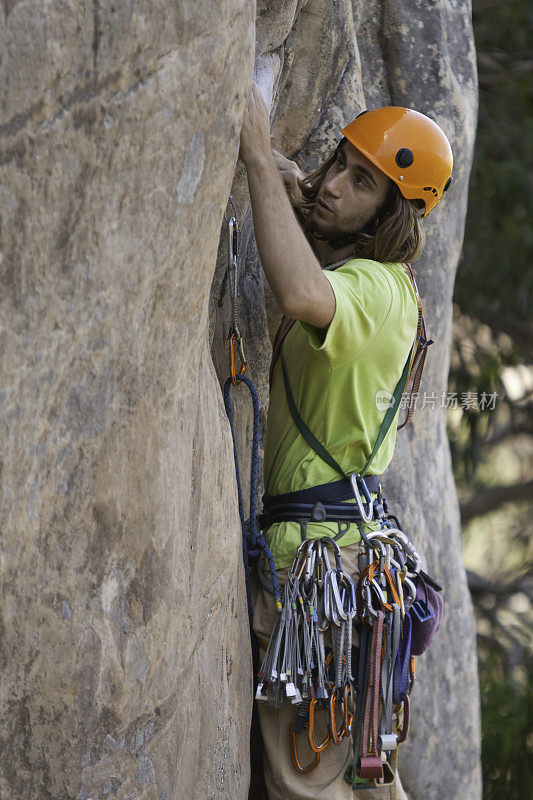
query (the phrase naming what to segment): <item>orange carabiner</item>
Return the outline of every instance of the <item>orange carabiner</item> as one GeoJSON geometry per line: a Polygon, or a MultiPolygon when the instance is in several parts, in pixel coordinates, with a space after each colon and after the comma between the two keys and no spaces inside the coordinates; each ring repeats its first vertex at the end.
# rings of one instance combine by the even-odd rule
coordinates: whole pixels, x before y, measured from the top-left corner
{"type": "Polygon", "coordinates": [[[330,720],[330,729],[331,737],[335,745],[339,745],[347,736],[350,736],[353,723],[354,715],[349,710],[349,686],[346,684],[343,691],[343,705],[344,703],[343,719],[341,727],[337,730],[335,715],[336,695],[335,691],[331,693],[329,702],[330,720]]]}
{"type": "Polygon", "coordinates": [[[316,751],[313,762],[312,762],[304,768],[300,763],[297,751],[296,734],[294,731],[296,720],[292,720],[290,724],[290,733],[291,755],[292,762],[294,767],[299,773],[304,774],[311,772],[313,770],[318,766],[320,758],[320,754],[316,751]]]}
{"type": "Polygon", "coordinates": [[[330,732],[328,731],[324,740],[320,744],[316,744],[314,736],[314,718],[316,705],[318,701],[316,699],[312,699],[310,704],[309,711],[308,736],[309,747],[317,754],[323,751],[328,745],[331,740],[330,732]]]}
{"type": "Polygon", "coordinates": [[[238,386],[240,382],[237,377],[236,369],[235,348],[236,344],[238,344],[239,352],[239,357],[241,361],[241,366],[239,371],[239,375],[243,375],[245,372],[247,364],[244,352],[242,337],[238,337],[236,333],[232,332],[230,336],[229,344],[230,350],[230,363],[231,379],[234,386],[238,386]]]}
{"type": "Polygon", "coordinates": [[[354,713],[349,709],[350,688],[348,684],[346,684],[344,690],[344,736],[351,736],[354,719],[354,713]]]}
{"type": "Polygon", "coordinates": [[[332,691],[329,700],[329,718],[331,738],[335,745],[341,744],[345,737],[344,719],[341,726],[338,730],[337,728],[335,716],[336,696],[335,691],[332,691]]]}

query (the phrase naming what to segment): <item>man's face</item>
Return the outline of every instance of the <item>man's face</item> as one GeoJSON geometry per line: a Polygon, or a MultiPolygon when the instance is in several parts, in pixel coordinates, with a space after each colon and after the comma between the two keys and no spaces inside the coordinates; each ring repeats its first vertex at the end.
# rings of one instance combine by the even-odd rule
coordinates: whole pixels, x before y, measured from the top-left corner
{"type": "Polygon", "coordinates": [[[309,219],[308,225],[313,234],[332,239],[337,237],[356,233],[363,229],[386,199],[388,189],[391,181],[360,152],[349,141],[337,150],[337,159],[329,169],[319,190],[314,209],[309,219]]]}

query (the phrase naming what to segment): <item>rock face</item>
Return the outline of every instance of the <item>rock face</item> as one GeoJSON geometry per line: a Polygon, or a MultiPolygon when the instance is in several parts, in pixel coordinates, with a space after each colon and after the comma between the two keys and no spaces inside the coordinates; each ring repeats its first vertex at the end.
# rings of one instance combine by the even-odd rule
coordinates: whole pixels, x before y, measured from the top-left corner
{"type": "Polygon", "coordinates": [[[10,800],[113,797],[157,800],[246,797],[249,772],[247,756],[250,662],[231,444],[208,344],[208,301],[223,211],[237,156],[238,134],[253,64],[253,3],[244,0],[168,3],[76,3],[68,7],[25,0],[0,4],[0,119],[2,386],[2,709],[0,796],[10,800]]]}
{"type": "MultiPolygon", "coordinates": [[[[0,795],[16,800],[112,797],[156,800],[246,798],[249,779],[248,744],[251,674],[231,443],[217,381],[227,374],[228,288],[224,279],[226,241],[219,231],[230,186],[241,216],[243,249],[239,314],[253,380],[257,385],[265,418],[270,329],[276,324],[255,252],[242,167],[235,171],[240,123],[254,66],[254,19],[256,15],[255,76],[271,106],[274,145],[309,169],[338,138],[338,128],[363,108],[392,103],[414,107],[434,117],[449,135],[456,159],[455,181],[445,201],[428,220],[428,246],[416,269],[433,345],[422,390],[439,394],[446,389],[453,281],[461,243],[476,113],[475,65],[468,3],[370,0],[222,0],[186,0],[164,4],[95,0],[69,6],[12,0],[0,5],[0,237],[2,385],[0,389],[2,549],[0,795]]],[[[412,800],[480,797],[477,693],[474,627],[460,555],[459,522],[442,409],[420,410],[412,428],[399,434],[396,458],[386,482],[388,495],[433,570],[446,586],[446,615],[442,633],[419,667],[410,743],[400,757],[402,777],[412,800]]],[[[244,473],[251,431],[248,398],[235,390],[235,411],[244,473]]]]}

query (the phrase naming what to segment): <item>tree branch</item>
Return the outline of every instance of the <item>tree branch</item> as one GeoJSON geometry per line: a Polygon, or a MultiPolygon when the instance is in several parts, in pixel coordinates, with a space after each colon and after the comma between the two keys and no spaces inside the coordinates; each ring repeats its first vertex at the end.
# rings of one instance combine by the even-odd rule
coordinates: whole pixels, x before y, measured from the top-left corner
{"type": "Polygon", "coordinates": [[[470,500],[460,506],[461,519],[463,524],[478,516],[485,514],[498,508],[508,502],[514,502],[533,498],[533,480],[525,482],[509,485],[502,485],[480,489],[470,500]]]}
{"type": "Polygon", "coordinates": [[[533,431],[532,426],[526,423],[523,423],[509,429],[502,430],[481,442],[481,448],[490,448],[510,439],[514,439],[518,436],[525,435],[533,436],[533,431]]]}
{"type": "Polygon", "coordinates": [[[472,596],[488,595],[492,595],[496,597],[508,597],[519,592],[523,592],[530,597],[530,589],[528,581],[533,575],[533,564],[526,571],[510,580],[505,581],[505,579],[494,582],[472,571],[468,570],[466,572],[468,584],[472,596]]]}

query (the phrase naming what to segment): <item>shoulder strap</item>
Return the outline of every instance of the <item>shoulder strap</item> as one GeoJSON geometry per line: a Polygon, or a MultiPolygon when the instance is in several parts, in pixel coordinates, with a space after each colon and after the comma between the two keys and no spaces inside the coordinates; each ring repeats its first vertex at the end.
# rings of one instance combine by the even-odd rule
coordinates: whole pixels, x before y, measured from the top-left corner
{"type": "MultiPolygon", "coordinates": [[[[329,452],[319,441],[308,427],[299,414],[291,389],[287,368],[281,344],[279,351],[287,400],[292,417],[301,434],[310,446],[321,459],[349,481],[349,477],[329,452]]],[[[387,434],[394,419],[398,412],[401,398],[408,380],[414,346],[411,349],[399,380],[393,392],[393,396],[380,427],[373,449],[360,475],[365,476],[374,458],[387,434]]]]}
{"type": "Polygon", "coordinates": [[[276,333],[273,345],[271,361],[269,371],[269,387],[272,388],[273,374],[274,368],[280,353],[280,349],[284,340],[296,322],[298,320],[283,316],[280,324],[276,333]]]}
{"type": "MultiPolygon", "coordinates": [[[[407,264],[408,273],[412,283],[416,298],[418,310],[418,320],[416,336],[382,422],[373,448],[360,475],[365,476],[399,411],[401,400],[409,380],[412,368],[414,371],[413,389],[417,393],[420,382],[426,354],[427,346],[433,342],[428,341],[422,311],[422,305],[411,265],[407,264]]],[[[277,333],[274,345],[274,353],[271,365],[270,376],[272,381],[273,368],[278,355],[281,361],[285,388],[287,400],[292,417],[300,432],[309,445],[320,458],[346,479],[349,479],[342,468],[329,452],[318,440],[300,416],[292,393],[286,364],[283,353],[283,341],[296,320],[284,319],[277,333]]],[[[412,413],[410,401],[406,420],[398,427],[403,427],[409,420],[412,413]]],[[[334,267],[340,266],[342,262],[334,267]]]]}
{"type": "Polygon", "coordinates": [[[310,430],[301,417],[295,403],[290,384],[285,360],[281,344],[279,351],[279,356],[281,361],[285,388],[287,400],[292,417],[301,434],[310,446],[322,460],[330,466],[346,479],[349,480],[348,476],[329,452],[319,441],[310,430]]]}
{"type": "Polygon", "coordinates": [[[411,384],[406,396],[407,402],[406,404],[407,410],[404,421],[398,425],[398,430],[404,427],[410,420],[413,414],[414,408],[413,400],[416,402],[423,371],[427,354],[427,349],[434,341],[427,339],[427,333],[425,323],[423,316],[423,308],[415,278],[410,264],[406,264],[408,271],[416,297],[418,312],[418,321],[414,347],[412,353],[412,362],[410,368],[407,385],[411,384]]]}

